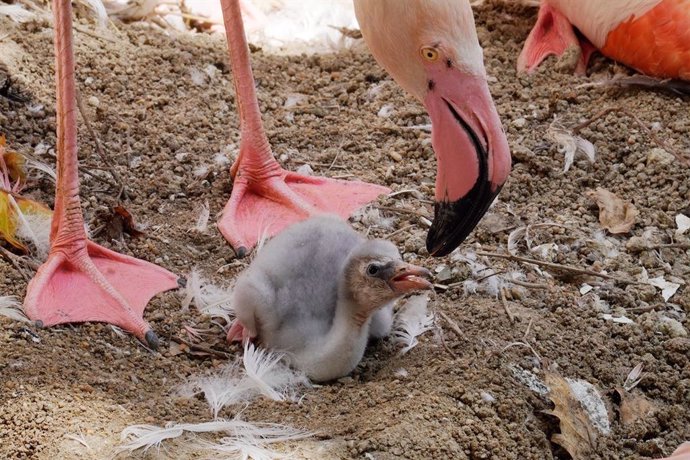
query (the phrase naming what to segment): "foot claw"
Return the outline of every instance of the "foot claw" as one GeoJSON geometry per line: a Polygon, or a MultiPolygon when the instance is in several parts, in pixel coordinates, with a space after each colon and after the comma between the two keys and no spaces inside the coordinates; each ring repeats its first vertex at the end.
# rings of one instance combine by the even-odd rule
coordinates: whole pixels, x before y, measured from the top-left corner
{"type": "Polygon", "coordinates": [[[244,258],[247,254],[248,251],[246,247],[242,246],[236,250],[236,254],[237,258],[244,258]]]}
{"type": "Polygon", "coordinates": [[[179,277],[177,280],[178,287],[182,288],[186,288],[187,284],[187,279],[183,277],[179,277]]]}
{"type": "Polygon", "coordinates": [[[158,350],[159,346],[159,340],[156,334],[153,330],[150,330],[146,332],[145,336],[145,340],[148,345],[148,347],[155,351],[158,350]]]}

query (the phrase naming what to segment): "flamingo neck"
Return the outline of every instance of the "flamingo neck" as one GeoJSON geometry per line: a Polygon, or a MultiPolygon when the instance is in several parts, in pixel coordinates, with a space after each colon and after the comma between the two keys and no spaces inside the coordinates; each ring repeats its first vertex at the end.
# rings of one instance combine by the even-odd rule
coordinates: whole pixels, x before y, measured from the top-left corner
{"type": "Polygon", "coordinates": [[[317,381],[327,381],[346,375],[352,371],[362,358],[367,344],[371,319],[371,313],[353,315],[353,312],[361,311],[361,307],[355,304],[345,296],[340,296],[336,308],[335,315],[330,330],[323,336],[310,345],[306,356],[301,357],[299,367],[303,368],[311,379],[317,381]]]}

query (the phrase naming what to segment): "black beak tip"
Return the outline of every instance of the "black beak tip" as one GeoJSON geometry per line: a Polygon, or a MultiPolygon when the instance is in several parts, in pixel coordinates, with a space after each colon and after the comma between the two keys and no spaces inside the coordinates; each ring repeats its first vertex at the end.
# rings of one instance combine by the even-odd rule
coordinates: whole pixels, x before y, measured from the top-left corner
{"type": "Polygon", "coordinates": [[[472,232],[486,212],[500,190],[500,186],[493,191],[487,182],[483,187],[476,186],[465,196],[456,202],[435,202],[435,217],[427,237],[426,243],[428,252],[433,256],[440,257],[448,255],[460,245],[472,232]]]}

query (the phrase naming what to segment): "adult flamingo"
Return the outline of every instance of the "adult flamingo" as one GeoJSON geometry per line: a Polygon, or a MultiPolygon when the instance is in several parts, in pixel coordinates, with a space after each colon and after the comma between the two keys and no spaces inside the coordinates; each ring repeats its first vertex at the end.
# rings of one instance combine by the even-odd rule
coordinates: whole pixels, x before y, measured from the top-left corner
{"type": "Polygon", "coordinates": [[[536,24],[529,35],[518,60],[518,71],[532,71],[549,55],[561,56],[568,50],[574,50],[580,54],[576,69],[577,73],[584,73],[591,53],[598,49],[606,56],[623,63],[649,76],[686,80],[690,80],[690,0],[609,0],[604,2],[597,0],[542,0],[536,24]]]}

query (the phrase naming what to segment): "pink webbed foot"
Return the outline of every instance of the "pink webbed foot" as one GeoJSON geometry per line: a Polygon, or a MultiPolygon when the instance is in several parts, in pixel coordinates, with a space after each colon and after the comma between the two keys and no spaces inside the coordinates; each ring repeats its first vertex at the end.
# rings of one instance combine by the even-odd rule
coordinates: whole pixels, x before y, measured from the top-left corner
{"type": "Polygon", "coordinates": [[[154,349],[158,347],[158,338],[149,325],[142,317],[145,307],[151,298],[161,292],[178,287],[178,277],[165,269],[145,261],[117,253],[89,241],[84,248],[73,251],[54,250],[29,284],[24,304],[26,314],[46,327],[58,324],[95,321],[113,324],[131,333],[154,349]]]}
{"type": "Polygon", "coordinates": [[[559,57],[564,56],[567,52],[571,52],[567,63],[574,73],[580,75],[585,74],[590,57],[596,51],[596,47],[583,36],[577,33],[568,19],[560,12],[548,4],[541,4],[539,12],[537,22],[531,31],[518,58],[517,67],[518,72],[533,72],[545,58],[551,55],[559,57]]]}
{"type": "Polygon", "coordinates": [[[318,213],[330,213],[346,218],[355,210],[381,195],[390,192],[388,188],[359,182],[306,176],[283,170],[274,158],[262,124],[241,12],[241,0],[221,0],[229,50],[241,130],[240,155],[230,171],[235,179],[231,196],[217,226],[241,258],[264,236],[273,236],[289,225],[318,213]]]}
{"type": "Polygon", "coordinates": [[[240,342],[243,344],[248,342],[252,342],[256,337],[250,333],[248,329],[243,326],[239,320],[234,320],[231,325],[227,333],[227,341],[231,343],[234,342],[240,342]]]}
{"type": "Polygon", "coordinates": [[[374,200],[379,196],[391,192],[388,188],[381,186],[358,181],[349,181],[301,175],[290,171],[280,170],[280,172],[261,180],[250,180],[240,173],[235,178],[230,199],[226,205],[218,225],[221,232],[230,243],[241,258],[264,236],[274,236],[288,226],[318,213],[331,213],[346,219],[357,209],[374,200]]]}

